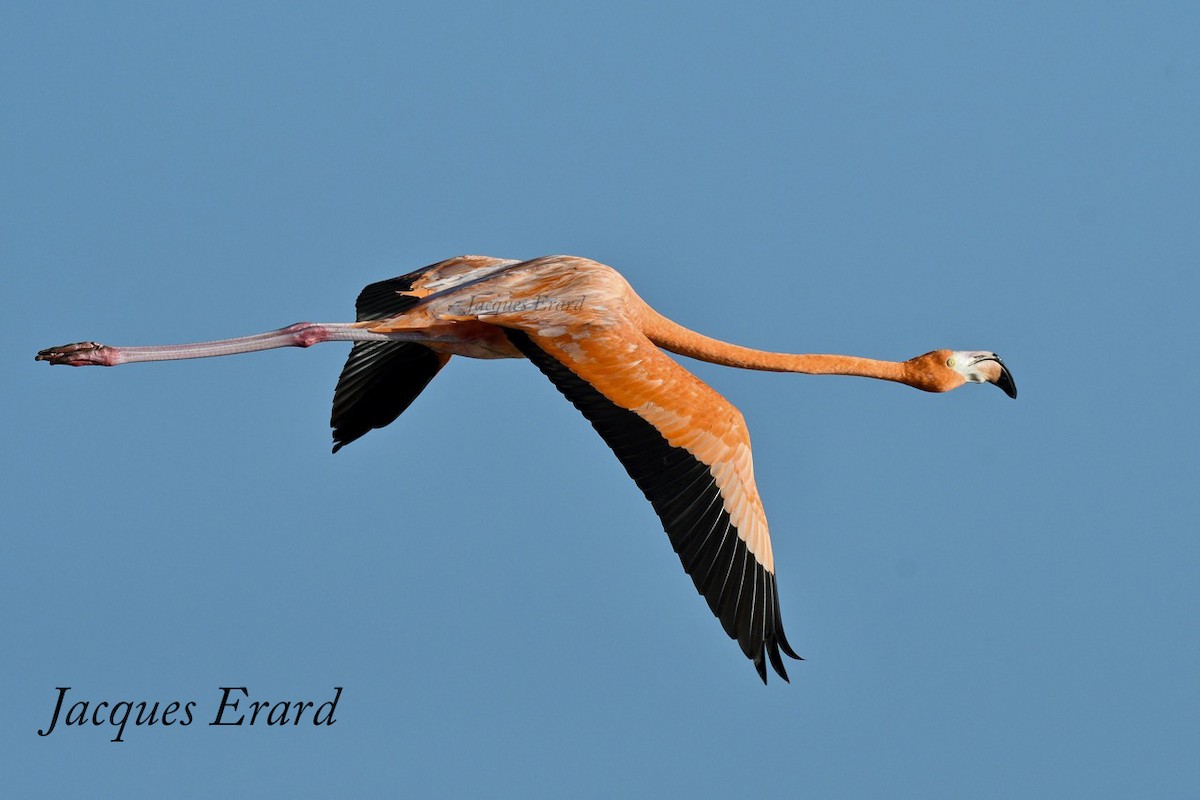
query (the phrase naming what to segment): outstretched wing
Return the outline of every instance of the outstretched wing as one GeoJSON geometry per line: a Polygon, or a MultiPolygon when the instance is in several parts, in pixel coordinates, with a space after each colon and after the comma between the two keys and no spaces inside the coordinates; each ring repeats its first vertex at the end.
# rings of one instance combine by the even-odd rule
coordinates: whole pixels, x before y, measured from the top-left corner
{"type": "MultiPolygon", "coordinates": [[[[369,341],[354,343],[335,390],[331,420],[335,452],[373,429],[387,426],[406,409],[450,358],[418,343],[369,341]]],[[[356,302],[356,321],[384,320],[401,315],[431,293],[516,262],[487,256],[464,255],[442,261],[398,277],[370,284],[362,290],[356,302]]]]}
{"type": "Polygon", "coordinates": [[[338,381],[335,391],[331,420],[334,453],[374,429],[384,427],[392,422],[409,406],[449,359],[447,355],[438,354],[421,344],[384,342],[355,342],[338,381]]]}
{"type": "MultiPolygon", "coordinates": [[[[334,441],[333,453],[372,430],[390,424],[409,406],[448,360],[448,356],[438,354],[421,344],[402,342],[355,342],[335,388],[331,420],[334,441]]],[[[379,320],[397,316],[417,304],[423,294],[422,279],[442,268],[464,259],[450,259],[394,278],[370,284],[361,291],[356,301],[356,322],[379,320]]]]}
{"type": "MultiPolygon", "coordinates": [[[[416,343],[364,341],[354,343],[337,383],[334,395],[331,418],[335,452],[371,430],[389,425],[410,405],[449,358],[416,343]]],[[[403,276],[371,284],[363,289],[356,302],[356,321],[384,319],[399,315],[419,302],[420,298],[410,295],[417,280],[433,267],[428,267],[403,276]]]]}
{"type": "Polygon", "coordinates": [[[631,324],[622,322],[590,327],[583,336],[579,329],[506,330],[509,339],[583,413],[613,451],[655,509],[682,564],[711,609],[766,682],[766,660],[787,681],[781,652],[798,659],[786,640],[781,621],[767,524],[753,479],[749,438],[742,416],[729,402],[662,352],[631,324]]]}

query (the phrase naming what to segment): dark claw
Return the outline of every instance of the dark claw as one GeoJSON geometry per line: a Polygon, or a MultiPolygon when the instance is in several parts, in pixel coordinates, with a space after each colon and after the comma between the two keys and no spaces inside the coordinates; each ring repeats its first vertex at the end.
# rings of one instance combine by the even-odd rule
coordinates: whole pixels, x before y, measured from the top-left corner
{"type": "Polygon", "coordinates": [[[58,364],[73,366],[98,365],[110,365],[111,360],[106,352],[109,348],[97,342],[82,342],[43,349],[35,357],[35,361],[45,361],[53,365],[58,364]]]}

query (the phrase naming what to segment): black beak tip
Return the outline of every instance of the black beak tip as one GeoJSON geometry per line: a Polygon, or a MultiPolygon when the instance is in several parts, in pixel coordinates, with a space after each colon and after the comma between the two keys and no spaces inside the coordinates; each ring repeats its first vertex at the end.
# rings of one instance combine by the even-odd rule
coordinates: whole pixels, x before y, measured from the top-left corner
{"type": "Polygon", "coordinates": [[[1011,374],[1005,365],[1000,361],[1001,369],[1001,373],[995,384],[1011,398],[1017,399],[1017,388],[1011,374]]]}

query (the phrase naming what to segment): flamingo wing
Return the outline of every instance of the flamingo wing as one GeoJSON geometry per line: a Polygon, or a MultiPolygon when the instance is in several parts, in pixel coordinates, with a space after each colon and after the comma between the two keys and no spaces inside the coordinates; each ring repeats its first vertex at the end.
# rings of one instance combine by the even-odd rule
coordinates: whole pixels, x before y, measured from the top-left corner
{"type": "MultiPolygon", "coordinates": [[[[331,420],[335,452],[374,429],[389,425],[410,405],[448,360],[449,356],[437,353],[420,343],[362,341],[354,344],[338,380],[334,395],[331,420]]],[[[356,321],[379,320],[397,316],[419,303],[419,298],[411,294],[425,274],[439,265],[433,265],[405,275],[371,284],[363,289],[356,302],[356,321]]]]}
{"type": "Polygon", "coordinates": [[[766,660],[787,681],[781,652],[798,659],[784,636],[765,516],[753,480],[749,440],[741,414],[725,399],[661,351],[632,324],[621,322],[568,331],[562,328],[505,330],[510,340],[581,411],[613,451],[655,509],[684,568],[728,634],[754,664],[762,680],[766,683],[766,660]]]}
{"type": "MultiPolygon", "coordinates": [[[[390,424],[408,407],[450,358],[419,343],[366,341],[354,343],[335,390],[331,422],[335,451],[372,430],[390,424]]],[[[432,294],[483,278],[497,270],[519,262],[481,255],[463,255],[441,261],[398,277],[370,284],[361,291],[356,302],[356,322],[379,321],[401,316],[432,294]]]]}
{"type": "Polygon", "coordinates": [[[355,342],[337,383],[331,417],[333,453],[372,430],[384,427],[392,422],[412,403],[449,359],[448,355],[438,354],[421,344],[382,342],[355,342]]]}

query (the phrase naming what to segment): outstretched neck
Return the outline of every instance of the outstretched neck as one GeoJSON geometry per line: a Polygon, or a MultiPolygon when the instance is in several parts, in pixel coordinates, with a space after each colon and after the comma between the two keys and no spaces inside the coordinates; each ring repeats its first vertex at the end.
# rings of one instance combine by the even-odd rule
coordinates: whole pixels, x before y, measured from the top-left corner
{"type": "Polygon", "coordinates": [[[907,363],[841,355],[817,354],[791,354],[763,351],[731,344],[702,335],[673,322],[655,311],[642,302],[642,330],[649,339],[657,345],[676,354],[727,366],[768,371],[858,376],[893,381],[915,385],[907,363]]]}

